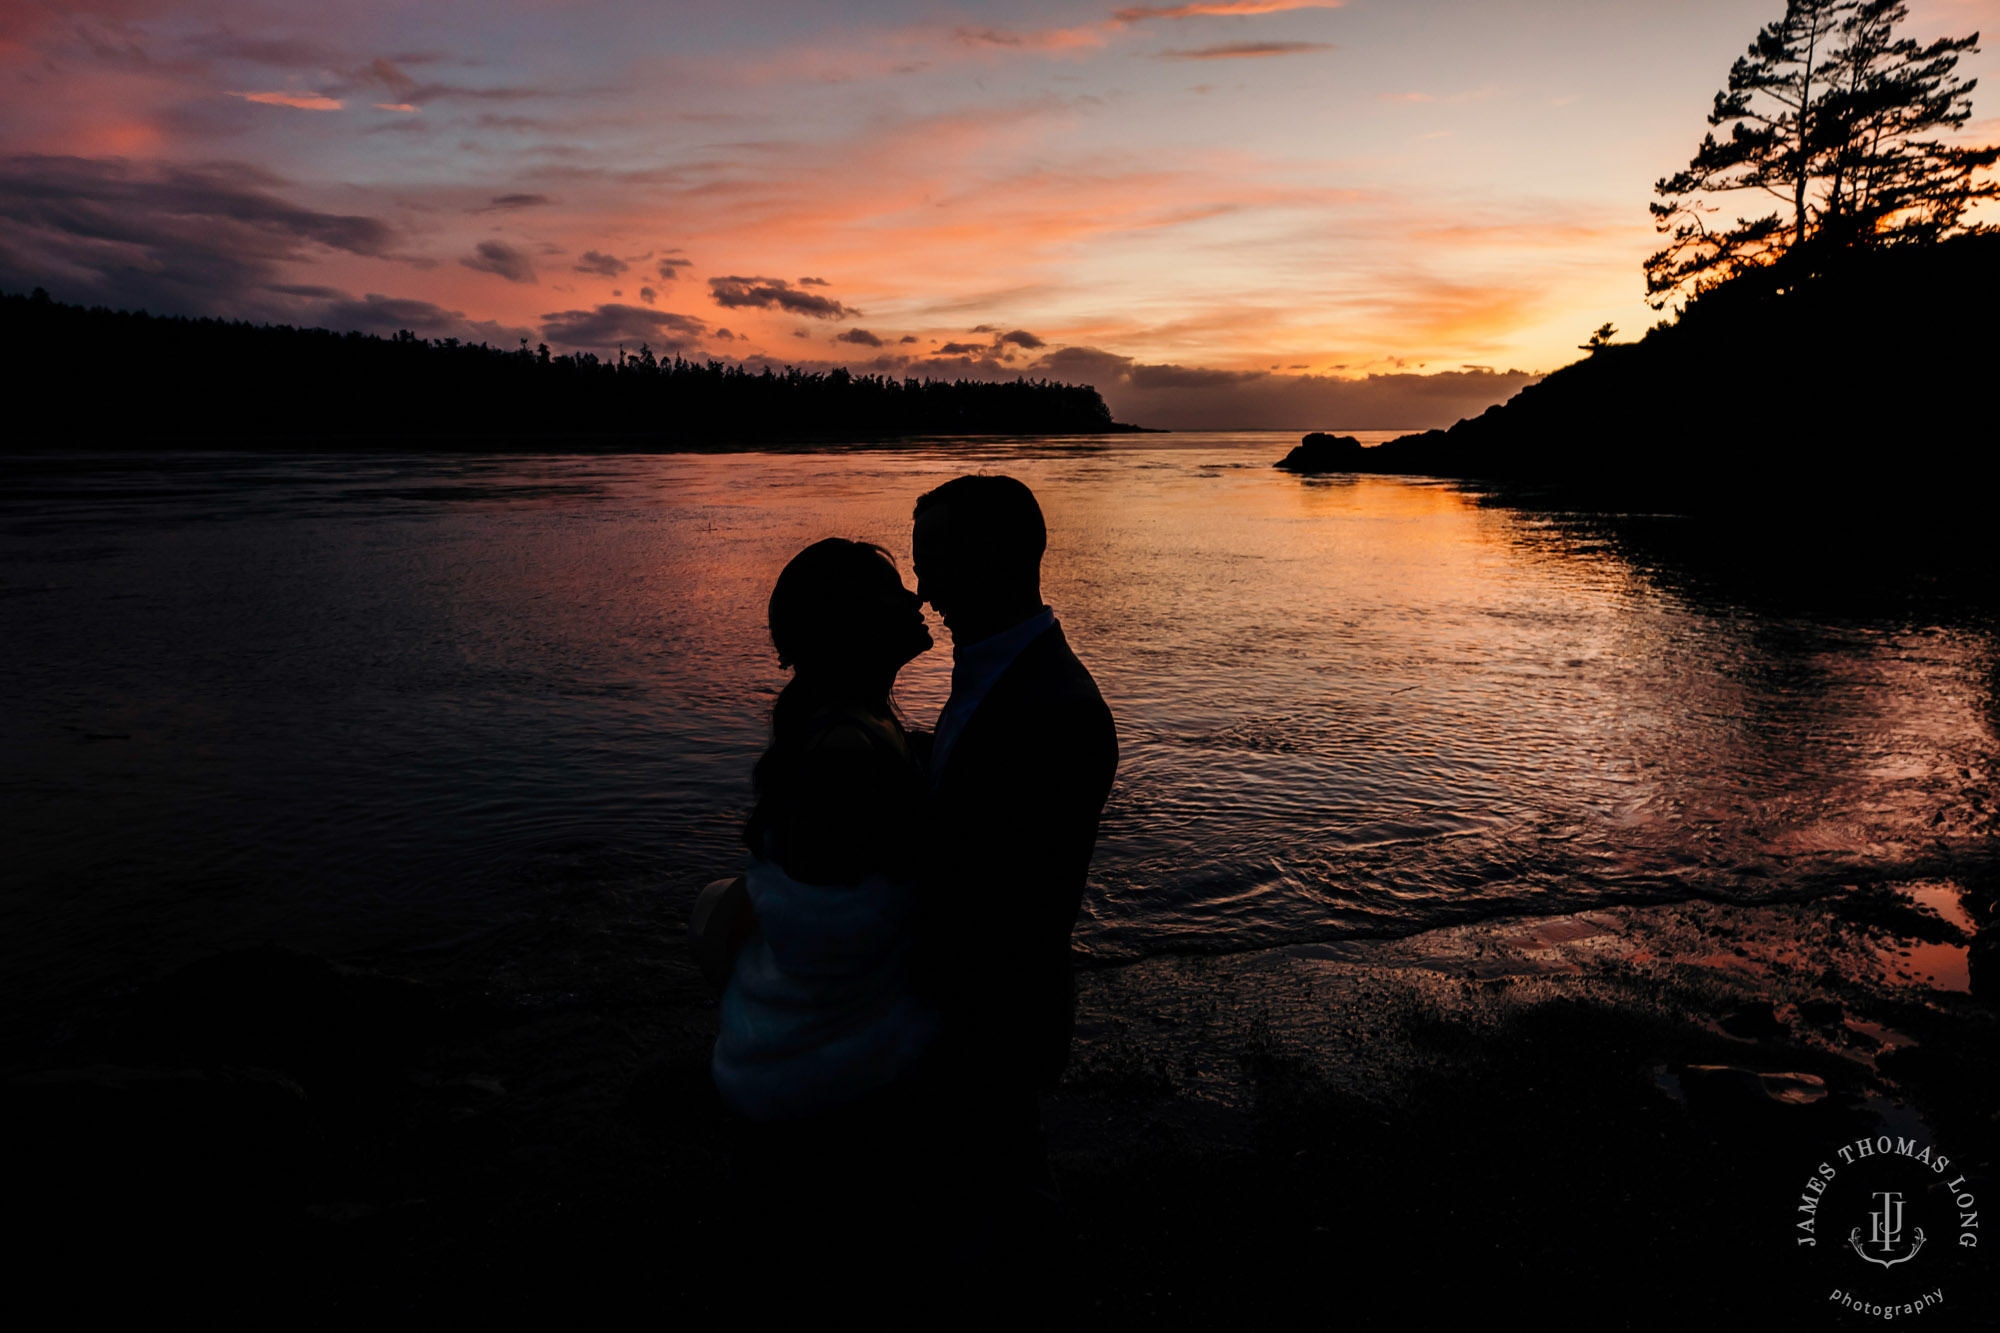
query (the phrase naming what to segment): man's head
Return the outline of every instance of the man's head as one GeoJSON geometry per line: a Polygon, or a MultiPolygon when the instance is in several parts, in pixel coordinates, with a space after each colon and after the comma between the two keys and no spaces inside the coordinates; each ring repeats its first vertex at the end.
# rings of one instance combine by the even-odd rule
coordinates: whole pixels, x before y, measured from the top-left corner
{"type": "Polygon", "coordinates": [[[1007,476],[968,475],[954,479],[918,498],[914,513],[913,553],[920,597],[935,607],[959,643],[971,643],[1012,626],[1040,610],[1039,564],[1046,546],[1046,529],[1041,510],[1028,486],[1007,476]]]}

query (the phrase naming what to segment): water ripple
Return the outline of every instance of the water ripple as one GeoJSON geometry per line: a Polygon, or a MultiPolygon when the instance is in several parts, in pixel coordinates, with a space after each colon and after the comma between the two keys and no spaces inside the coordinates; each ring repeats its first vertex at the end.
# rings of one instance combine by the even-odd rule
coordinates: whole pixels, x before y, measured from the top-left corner
{"type": "MultiPolygon", "coordinates": [[[[1510,508],[1441,483],[1373,477],[1300,480],[1267,467],[1287,442],[1268,435],[1190,435],[1119,440],[926,441],[902,448],[650,456],[99,456],[9,460],[0,507],[9,629],[0,656],[11,868],[1,965],[43,990],[249,940],[485,959],[585,910],[626,913],[638,948],[661,948],[663,908],[740,859],[736,833],[779,673],[764,637],[763,605],[776,570],[805,543],[832,533],[881,542],[907,566],[909,508],[916,494],[963,470],[1005,469],[1034,485],[1050,520],[1045,591],[1118,716],[1122,753],[1078,941],[1097,960],[1411,931],[1472,916],[1700,894],[1756,901],[1808,894],[1843,879],[1952,872],[1995,834],[1996,637],[1991,606],[1934,577],[1904,578],[1880,548],[1820,553],[1822,580],[1785,583],[1719,536],[1658,515],[1611,520],[1510,508]]],[[[948,633],[934,626],[940,648],[907,669],[897,699],[915,723],[933,718],[949,686],[948,633]]]]}

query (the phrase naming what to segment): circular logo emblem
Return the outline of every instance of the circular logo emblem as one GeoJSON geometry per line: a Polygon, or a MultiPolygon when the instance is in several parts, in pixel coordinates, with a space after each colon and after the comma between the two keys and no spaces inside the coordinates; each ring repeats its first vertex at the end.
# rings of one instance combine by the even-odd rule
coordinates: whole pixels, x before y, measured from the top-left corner
{"type": "Polygon", "coordinates": [[[1794,1210],[1794,1242],[1826,1289],[1825,1300],[1841,1312],[1887,1320],[1954,1309],[1952,1278],[1964,1275],[1980,1244],[1981,1227],[1976,1184],[1924,1135],[1881,1133],[1835,1147],[1801,1182],[1794,1210]]]}

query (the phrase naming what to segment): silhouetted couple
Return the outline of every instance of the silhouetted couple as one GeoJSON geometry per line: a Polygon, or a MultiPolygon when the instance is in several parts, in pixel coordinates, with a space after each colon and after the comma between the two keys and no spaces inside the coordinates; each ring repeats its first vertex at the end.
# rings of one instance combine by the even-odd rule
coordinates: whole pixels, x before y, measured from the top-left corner
{"type": "MultiPolygon", "coordinates": [[[[1075,1014],[1069,940],[1118,753],[1111,714],[1039,592],[1045,521],[1030,489],[1007,476],[961,476],[916,501],[913,545],[918,591],[908,591],[882,548],[837,538],[814,543],[786,565],[769,600],[769,625],[780,662],[795,672],[773,707],[773,741],[756,766],[747,896],[723,994],[712,1072],[724,1100],[743,1116],[744,1182],[778,1270],[877,1292],[905,1266],[916,1284],[951,1275],[1017,1285],[1047,1279],[1060,1224],[1040,1126],[1038,1092],[1054,1083],[1066,1062],[1075,1014]],[[919,603],[936,608],[955,639],[951,693],[932,734],[907,730],[890,706],[899,668],[932,646],[919,603]]],[[[728,922],[709,921],[711,936],[732,934],[728,922]]]]}

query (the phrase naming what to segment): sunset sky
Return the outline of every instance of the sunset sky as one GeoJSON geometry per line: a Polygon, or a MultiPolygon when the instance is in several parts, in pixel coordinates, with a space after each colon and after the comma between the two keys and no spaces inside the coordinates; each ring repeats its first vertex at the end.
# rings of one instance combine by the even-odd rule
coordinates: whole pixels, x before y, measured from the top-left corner
{"type": "MultiPolygon", "coordinates": [[[[0,288],[125,307],[612,352],[616,348],[947,376],[1027,373],[1096,383],[1121,418],[1159,426],[1389,429],[1450,424],[1564,362],[1606,320],[1633,336],[1649,325],[1639,261],[1657,244],[1646,209],[1652,181],[1686,164],[1731,62],[1784,0],[1229,2],[1128,7],[1063,0],[561,4],[510,0],[256,4],[238,0],[0,1],[0,288]]],[[[1959,73],[1981,79],[1967,140],[2000,139],[2000,0],[1912,0],[1908,36],[1988,35],[1959,73]]]]}

